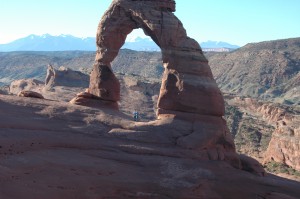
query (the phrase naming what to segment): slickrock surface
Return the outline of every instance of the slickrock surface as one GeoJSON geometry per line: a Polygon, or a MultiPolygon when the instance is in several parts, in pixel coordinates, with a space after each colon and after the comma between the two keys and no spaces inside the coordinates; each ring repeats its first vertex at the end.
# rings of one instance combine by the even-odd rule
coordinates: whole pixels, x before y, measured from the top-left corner
{"type": "Polygon", "coordinates": [[[0,198],[10,199],[29,198],[41,198],[45,199],[62,198],[66,199],[107,198],[182,198],[229,199],[242,198],[246,199],[261,198],[271,199],[294,198],[300,198],[300,183],[273,176],[260,177],[233,167],[230,161],[220,161],[221,157],[219,151],[204,151],[200,150],[192,144],[182,145],[180,141],[193,134],[192,129],[196,127],[197,123],[172,118],[157,120],[150,122],[133,122],[129,117],[111,109],[96,109],[68,104],[70,103],[30,98],[19,98],[15,96],[0,95],[0,188],[0,198]]]}

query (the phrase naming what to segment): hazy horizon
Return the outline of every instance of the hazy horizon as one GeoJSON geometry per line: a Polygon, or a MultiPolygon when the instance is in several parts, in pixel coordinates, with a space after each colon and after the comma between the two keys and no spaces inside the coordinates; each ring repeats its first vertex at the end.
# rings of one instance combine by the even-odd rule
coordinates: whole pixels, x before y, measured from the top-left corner
{"type": "MultiPolygon", "coordinates": [[[[189,0],[188,4],[185,0],[176,0],[177,9],[175,14],[182,22],[189,36],[200,42],[211,40],[214,41],[224,41],[236,45],[242,46],[248,43],[281,39],[300,37],[300,28],[297,24],[300,17],[300,1],[288,0],[264,0],[242,1],[232,0],[224,1],[220,0],[210,1],[189,0]]],[[[112,0],[92,0],[88,1],[80,0],[75,1],[67,0],[58,1],[44,0],[45,1],[31,0],[23,1],[17,0],[1,1],[0,12],[0,21],[1,27],[0,44],[5,44],[20,38],[26,37],[31,34],[39,35],[48,34],[54,35],[67,34],[79,37],[95,37],[98,24],[103,14],[110,4],[112,0]]],[[[128,36],[128,41],[138,36],[145,37],[144,33],[139,29],[128,36]]]]}

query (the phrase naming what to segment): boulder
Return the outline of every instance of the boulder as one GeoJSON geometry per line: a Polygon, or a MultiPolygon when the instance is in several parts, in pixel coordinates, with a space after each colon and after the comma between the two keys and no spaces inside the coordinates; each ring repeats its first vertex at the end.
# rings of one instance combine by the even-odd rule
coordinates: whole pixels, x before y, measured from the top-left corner
{"type": "Polygon", "coordinates": [[[116,102],[101,100],[96,96],[89,93],[87,88],[87,91],[76,94],[78,95],[69,102],[72,104],[79,105],[96,108],[100,109],[103,108],[109,108],[113,109],[118,110],[118,105],[116,102]]]}
{"type": "Polygon", "coordinates": [[[39,93],[32,91],[28,91],[22,90],[24,91],[20,91],[18,94],[19,97],[28,97],[35,98],[44,99],[44,97],[39,93]]]}

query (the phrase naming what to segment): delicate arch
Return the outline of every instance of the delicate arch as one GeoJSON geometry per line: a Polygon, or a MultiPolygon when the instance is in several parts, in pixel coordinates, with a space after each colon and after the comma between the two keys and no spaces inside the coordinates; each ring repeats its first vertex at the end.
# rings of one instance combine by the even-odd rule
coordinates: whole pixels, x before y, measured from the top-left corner
{"type": "Polygon", "coordinates": [[[158,103],[158,114],[170,113],[174,111],[181,112],[186,112],[209,115],[215,115],[219,116],[224,115],[224,102],[221,93],[216,84],[207,60],[204,56],[198,43],[187,36],[186,31],[180,21],[172,12],[175,11],[175,2],[172,0],[115,0],[111,5],[102,18],[99,24],[97,34],[97,52],[94,66],[90,80],[89,92],[101,98],[101,99],[115,102],[120,100],[120,86],[118,81],[111,69],[111,63],[117,55],[125,41],[127,36],[133,29],[142,28],[146,35],[150,36],[157,45],[161,48],[164,68],[165,68],[158,103]]]}

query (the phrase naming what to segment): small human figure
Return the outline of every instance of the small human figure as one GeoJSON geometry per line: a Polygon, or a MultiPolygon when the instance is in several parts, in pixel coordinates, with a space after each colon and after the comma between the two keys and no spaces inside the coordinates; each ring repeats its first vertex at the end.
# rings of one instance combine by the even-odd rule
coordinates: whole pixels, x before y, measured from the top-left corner
{"type": "Polygon", "coordinates": [[[133,114],[134,120],[134,121],[138,121],[139,119],[139,115],[138,111],[135,110],[133,114]]]}

